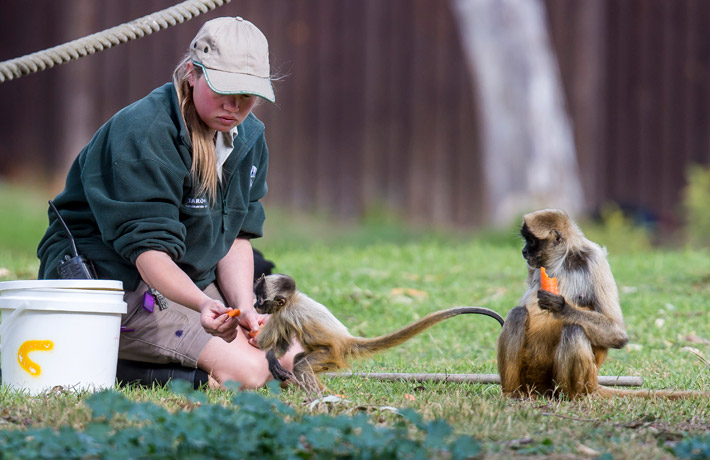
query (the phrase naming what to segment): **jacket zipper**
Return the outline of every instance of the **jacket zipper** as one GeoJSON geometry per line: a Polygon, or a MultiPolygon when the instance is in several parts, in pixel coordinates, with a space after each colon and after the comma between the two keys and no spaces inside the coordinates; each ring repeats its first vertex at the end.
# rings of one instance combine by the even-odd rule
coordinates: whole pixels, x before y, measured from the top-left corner
{"type": "Polygon", "coordinates": [[[218,189],[220,193],[222,209],[222,233],[224,233],[228,230],[227,215],[228,217],[227,202],[226,195],[221,182],[218,185],[218,189]]]}

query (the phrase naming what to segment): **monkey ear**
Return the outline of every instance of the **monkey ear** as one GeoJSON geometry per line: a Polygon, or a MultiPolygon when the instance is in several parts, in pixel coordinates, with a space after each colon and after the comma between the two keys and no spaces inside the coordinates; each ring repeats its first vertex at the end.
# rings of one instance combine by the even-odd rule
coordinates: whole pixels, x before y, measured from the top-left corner
{"type": "Polygon", "coordinates": [[[280,306],[281,306],[285,305],[286,301],[286,299],[284,296],[280,295],[276,295],[274,299],[275,302],[280,306]]]}
{"type": "Polygon", "coordinates": [[[555,234],[555,238],[557,242],[561,241],[562,240],[562,236],[560,232],[556,229],[553,229],[553,233],[555,234]]]}

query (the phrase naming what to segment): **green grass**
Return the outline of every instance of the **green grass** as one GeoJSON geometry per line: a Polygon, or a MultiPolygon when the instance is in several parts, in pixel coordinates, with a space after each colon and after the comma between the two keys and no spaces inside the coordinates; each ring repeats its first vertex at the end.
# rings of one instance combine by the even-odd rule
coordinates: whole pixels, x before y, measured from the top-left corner
{"type": "MultiPolygon", "coordinates": [[[[356,335],[372,336],[389,332],[436,309],[460,305],[477,305],[494,309],[503,315],[516,305],[524,290],[525,269],[514,227],[488,236],[428,230],[414,231],[394,221],[371,219],[359,226],[336,224],[326,219],[298,218],[270,209],[265,238],[254,243],[277,263],[277,271],[293,275],[300,289],[329,307],[356,335]]],[[[471,434],[485,445],[486,458],[584,458],[585,447],[611,458],[673,458],[666,448],[682,440],[710,431],[710,400],[682,401],[627,399],[581,399],[573,402],[549,400],[518,401],[502,398],[498,385],[386,382],[360,378],[323,378],[333,392],[347,396],[347,403],[315,405],[312,411],[333,414],[368,413],[374,423],[392,425],[398,417],[384,407],[413,408],[428,419],[443,418],[460,433],[471,434]]],[[[589,226],[588,235],[610,248],[610,261],[619,287],[630,343],[624,350],[612,350],[600,373],[643,377],[645,389],[710,390],[710,366],[699,357],[710,360],[710,251],[648,249],[638,233],[589,226]]],[[[468,316],[439,324],[408,343],[370,359],[354,362],[353,372],[405,372],[496,373],[495,342],[500,326],[485,316],[468,316]]],[[[8,269],[0,279],[32,278],[37,268],[33,250],[46,225],[46,198],[0,186],[0,267],[8,269]]],[[[6,390],[0,391],[0,429],[23,429],[27,427],[83,427],[91,417],[83,401],[85,394],[60,393],[31,398],[6,390]]],[[[182,398],[165,389],[121,389],[131,400],[156,402],[172,410],[189,410],[182,398]]],[[[300,412],[307,413],[313,396],[291,387],[277,396],[300,412]]],[[[230,392],[206,391],[210,403],[228,404],[230,392]]]]}
{"type": "Polygon", "coordinates": [[[35,279],[39,265],[35,254],[38,243],[43,234],[48,222],[47,215],[48,204],[44,192],[36,187],[25,187],[19,188],[0,181],[0,281],[10,279],[35,279]]]}

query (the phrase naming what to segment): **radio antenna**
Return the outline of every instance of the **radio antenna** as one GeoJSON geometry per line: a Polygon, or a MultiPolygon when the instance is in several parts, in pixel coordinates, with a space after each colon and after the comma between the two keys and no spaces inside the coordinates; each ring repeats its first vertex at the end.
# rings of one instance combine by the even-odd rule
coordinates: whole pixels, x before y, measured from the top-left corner
{"type": "Polygon", "coordinates": [[[68,227],[52,200],[47,201],[57,216],[59,221],[63,226],[66,233],[69,238],[71,244],[73,256],[78,258],[78,251],[75,242],[74,238],[68,227]]]}

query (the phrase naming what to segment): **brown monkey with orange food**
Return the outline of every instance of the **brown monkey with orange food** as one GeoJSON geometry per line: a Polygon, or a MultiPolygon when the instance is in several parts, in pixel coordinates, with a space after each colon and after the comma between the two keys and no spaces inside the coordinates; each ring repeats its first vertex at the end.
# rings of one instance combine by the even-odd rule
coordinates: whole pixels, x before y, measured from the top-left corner
{"type": "Polygon", "coordinates": [[[557,397],[561,393],[571,398],[583,395],[661,397],[674,399],[703,396],[710,396],[710,392],[649,390],[622,390],[598,385],[598,372],[607,355],[608,348],[622,348],[628,342],[618,296],[617,287],[606,257],[606,251],[597,244],[587,239],[577,225],[563,210],[548,209],[526,214],[523,218],[521,233],[526,242],[522,253],[528,264],[528,288],[519,306],[509,312],[498,340],[498,367],[503,393],[508,396],[524,397],[539,393],[557,397]],[[558,280],[559,293],[555,293],[541,273],[548,271],[558,280]]]}

